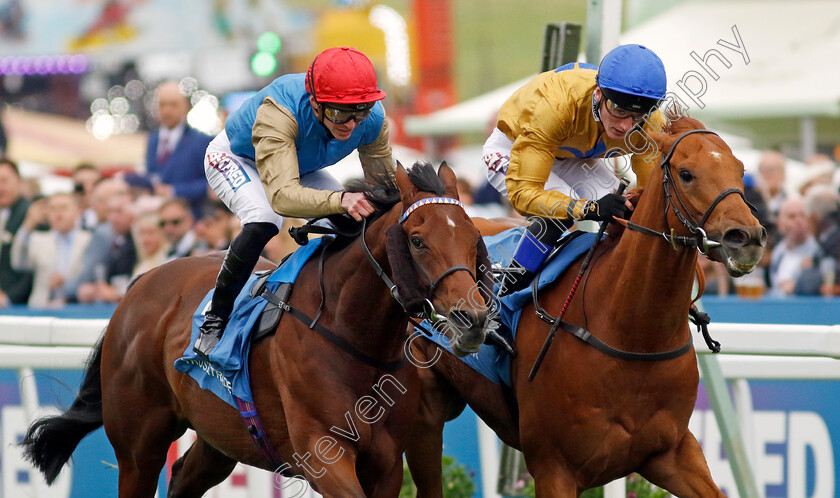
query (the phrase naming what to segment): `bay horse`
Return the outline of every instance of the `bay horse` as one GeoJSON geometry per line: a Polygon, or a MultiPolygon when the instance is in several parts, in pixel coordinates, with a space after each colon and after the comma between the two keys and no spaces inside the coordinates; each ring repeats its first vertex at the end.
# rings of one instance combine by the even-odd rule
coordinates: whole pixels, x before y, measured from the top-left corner
{"type": "MultiPolygon", "coordinates": [[[[412,341],[413,352],[423,363],[438,358],[431,368],[420,370],[423,392],[421,413],[406,455],[420,497],[442,497],[440,468],[441,436],[444,423],[458,415],[466,403],[509,445],[522,451],[535,484],[537,497],[573,497],[588,489],[635,472],[676,496],[703,498],[724,496],[713,480],[698,442],[687,427],[697,396],[699,373],[687,321],[698,247],[711,259],[722,262],[732,277],[751,272],[762,257],[767,233],[752,214],[743,194],[743,166],[723,140],[694,119],[682,117],[669,123],[661,133],[651,134],[651,151],[660,155],[661,175],[654,174],[639,198],[628,229],[613,225],[594,255],[562,321],[584,328],[612,351],[605,353],[561,328],[533,381],[527,379],[552,325],[537,317],[533,301],[523,309],[515,341],[518,354],[511,362],[512,389],[491,382],[425,339],[412,341]],[[629,353],[624,359],[616,350],[629,353]]],[[[539,292],[539,305],[554,318],[562,308],[581,264],[580,259],[555,282],[539,292]]],[[[485,236],[506,229],[475,221],[485,236]]]]}
{"type": "MultiPolygon", "coordinates": [[[[449,318],[466,342],[481,331],[487,311],[464,303],[463,296],[475,290],[477,266],[483,265],[480,235],[457,200],[456,177],[444,163],[437,174],[430,164],[416,164],[408,173],[399,165],[395,176],[385,173],[379,182],[355,190],[365,192],[378,211],[358,238],[327,253],[321,273],[318,258],[305,263],[287,303],[291,306],[271,338],[252,344],[249,367],[254,400],[272,451],[285,465],[277,468],[256,446],[237,410],[173,367],[189,345],[192,315],[213,284],[220,265],[220,257],[183,258],[159,267],[137,278],[119,304],[93,354],[77,399],[64,414],[35,421],[22,444],[27,455],[51,483],[83,437],[103,424],[119,464],[119,497],[152,497],[170,444],[190,428],[196,430],[197,440],[173,466],[168,497],[198,497],[229,475],[237,462],[304,478],[326,497],[398,497],[403,475],[402,455],[420,401],[416,369],[407,365],[403,344],[408,317],[378,272],[386,276],[401,270],[389,262],[393,240],[402,245],[409,269],[420,275],[416,284],[427,291],[422,303],[433,305],[438,316],[449,318]],[[294,309],[313,318],[323,302],[317,325],[339,337],[329,341],[293,316],[294,309]]],[[[265,259],[257,269],[272,268],[265,259]]]]}

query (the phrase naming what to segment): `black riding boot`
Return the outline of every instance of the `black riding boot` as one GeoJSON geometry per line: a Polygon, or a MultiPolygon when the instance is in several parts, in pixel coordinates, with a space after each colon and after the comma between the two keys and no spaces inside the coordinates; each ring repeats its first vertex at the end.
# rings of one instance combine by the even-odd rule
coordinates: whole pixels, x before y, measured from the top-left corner
{"type": "Polygon", "coordinates": [[[248,223],[234,240],[227,252],[218,275],[210,307],[199,330],[200,334],[193,348],[194,352],[206,358],[220,341],[233,308],[234,301],[244,286],[259,259],[261,252],[267,243],[279,230],[274,224],[266,223],[248,223]]]}
{"type": "Polygon", "coordinates": [[[503,275],[500,287],[499,296],[504,296],[525,288],[530,284],[536,274],[542,267],[557,242],[565,231],[572,226],[574,220],[564,220],[539,217],[527,229],[516,248],[512,261],[503,275]]]}

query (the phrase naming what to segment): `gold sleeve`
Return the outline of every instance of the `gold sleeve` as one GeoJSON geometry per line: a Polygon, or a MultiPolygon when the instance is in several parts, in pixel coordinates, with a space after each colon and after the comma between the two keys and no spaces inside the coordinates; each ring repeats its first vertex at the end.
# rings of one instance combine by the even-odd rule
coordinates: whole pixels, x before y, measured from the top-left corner
{"type": "Polygon", "coordinates": [[[551,130],[551,136],[563,137],[569,133],[563,128],[561,118],[552,113],[537,109],[530,118],[531,124],[524,127],[512,146],[510,163],[506,177],[506,186],[508,190],[508,197],[513,207],[521,214],[561,219],[580,218],[586,200],[576,200],[561,192],[545,190],[545,185],[552,170],[555,159],[554,151],[558,148],[562,139],[549,138],[542,130],[551,130]],[[543,116],[551,116],[548,120],[543,116]]]}
{"type": "Polygon", "coordinates": [[[257,168],[271,206],[279,215],[302,218],[311,218],[346,212],[340,205],[342,191],[328,191],[309,188],[301,185],[295,142],[298,132],[298,125],[293,114],[269,97],[262,104],[258,110],[252,133],[252,141],[256,152],[255,156],[257,168]]]}
{"type": "Polygon", "coordinates": [[[644,188],[647,184],[652,172],[659,166],[660,152],[664,153],[667,151],[658,151],[658,147],[651,137],[651,133],[661,131],[665,124],[665,120],[661,112],[658,109],[647,121],[639,134],[640,138],[635,146],[639,152],[634,152],[631,157],[631,167],[637,178],[636,183],[637,187],[644,188]]]}
{"type": "Polygon", "coordinates": [[[372,180],[370,173],[376,171],[388,171],[391,175],[395,175],[395,167],[390,144],[388,122],[387,118],[383,120],[382,128],[379,135],[375,141],[371,143],[359,146],[358,151],[360,160],[366,179],[372,180]]]}

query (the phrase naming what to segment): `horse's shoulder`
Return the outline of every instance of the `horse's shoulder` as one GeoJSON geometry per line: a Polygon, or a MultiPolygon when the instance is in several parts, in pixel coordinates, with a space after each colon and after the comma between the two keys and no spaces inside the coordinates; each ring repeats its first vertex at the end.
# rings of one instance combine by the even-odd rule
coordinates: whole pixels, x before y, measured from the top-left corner
{"type": "Polygon", "coordinates": [[[494,218],[490,219],[478,217],[472,217],[471,219],[473,223],[479,230],[482,236],[488,236],[495,235],[503,231],[513,228],[524,226],[527,224],[526,220],[514,218],[494,218]]]}

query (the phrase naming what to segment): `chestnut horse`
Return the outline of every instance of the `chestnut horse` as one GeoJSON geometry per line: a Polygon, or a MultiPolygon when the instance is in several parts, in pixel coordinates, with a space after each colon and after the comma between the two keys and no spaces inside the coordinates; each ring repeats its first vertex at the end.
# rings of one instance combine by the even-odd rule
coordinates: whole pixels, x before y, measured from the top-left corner
{"type": "MultiPolygon", "coordinates": [[[[439,457],[443,422],[456,417],[467,402],[504,442],[523,451],[538,497],[576,497],[584,490],[635,472],[677,496],[702,498],[724,496],[713,481],[700,446],[687,427],[698,391],[698,369],[687,321],[698,247],[710,258],[723,263],[732,277],[752,272],[762,255],[767,233],[757,221],[743,197],[743,165],[721,138],[705,129],[694,119],[683,117],[670,123],[662,133],[652,135],[651,153],[661,153],[662,175],[653,174],[631,217],[631,231],[614,225],[596,251],[562,321],[584,328],[608,347],[606,353],[560,328],[534,380],[527,380],[552,325],[537,317],[533,302],[523,309],[516,337],[517,356],[511,361],[512,390],[489,381],[427,340],[412,340],[414,352],[422,362],[440,356],[432,368],[420,370],[424,389],[420,419],[406,457],[421,497],[441,496],[439,457]],[[616,350],[631,353],[623,358],[616,350]],[[642,354],[663,354],[643,358],[642,354]]],[[[581,266],[580,260],[563,275],[539,293],[539,305],[555,318],[560,312],[581,266]]],[[[475,222],[485,235],[501,230],[475,222]]]]}
{"type": "Polygon", "coordinates": [[[67,413],[35,422],[22,443],[29,457],[52,482],[83,436],[103,425],[119,462],[119,497],[152,497],[171,442],[191,428],[197,432],[197,440],[173,466],[168,497],[197,497],[229,475],[237,461],[260,468],[304,477],[325,497],[397,497],[402,483],[402,455],[420,401],[416,369],[407,365],[403,345],[408,317],[376,270],[392,275],[396,269],[388,262],[393,238],[415,272],[437,278],[418,279],[439,316],[449,318],[465,338],[480,335],[487,310],[472,308],[462,299],[476,288],[475,273],[486,254],[478,232],[458,202],[455,174],[444,164],[437,175],[430,164],[420,164],[407,173],[398,165],[395,179],[387,174],[365,192],[378,210],[364,232],[342,248],[328,250],[321,273],[317,259],[304,265],[288,303],[291,307],[314,318],[323,299],[318,325],[340,339],[329,341],[287,311],[272,338],[254,343],[251,349],[249,370],[254,399],[273,452],[285,466],[278,468],[257,448],[237,410],[172,366],[188,347],[193,313],[213,283],[221,262],[217,256],[179,259],[142,275],[130,288],[113,315],[89,365],[79,396],[67,413]]]}

